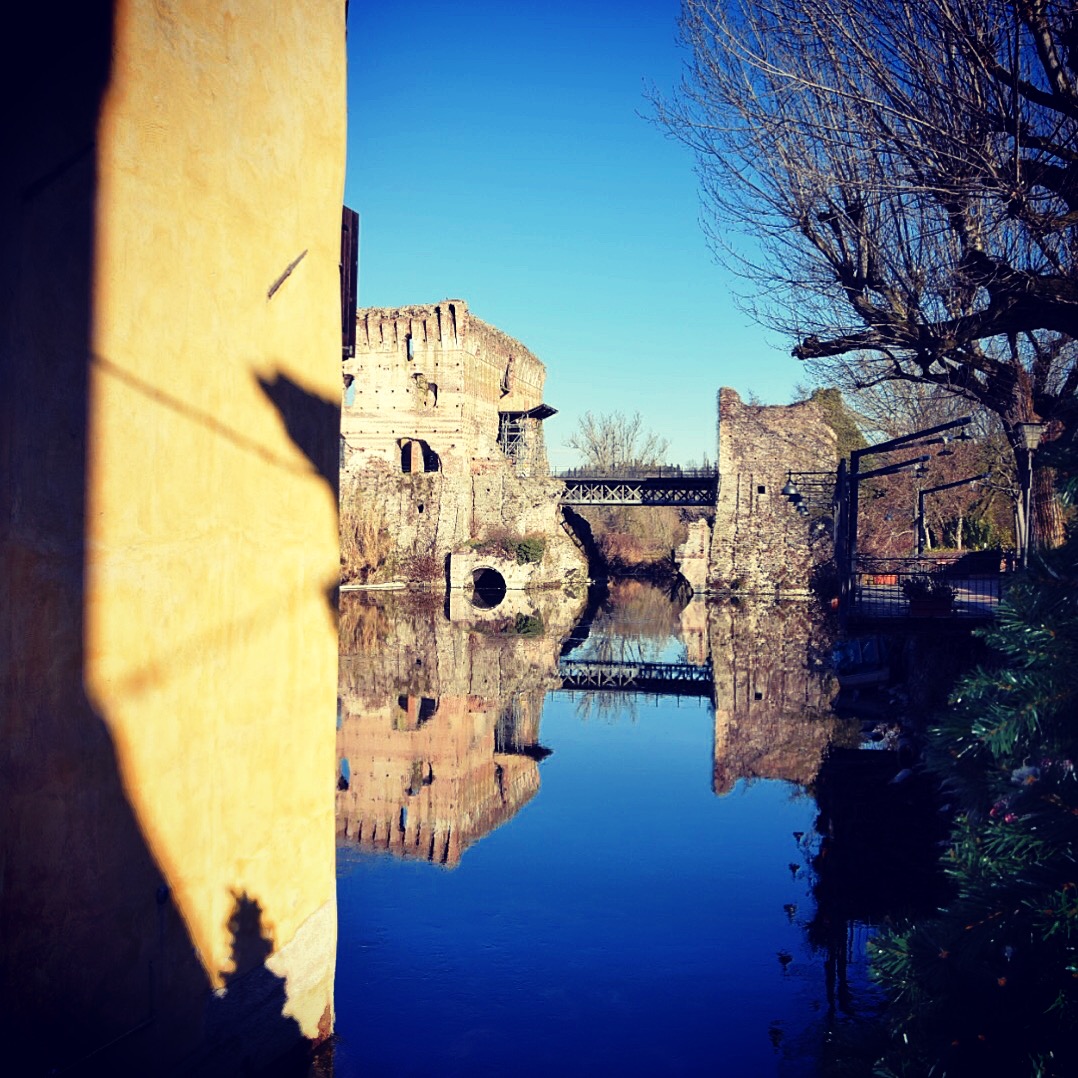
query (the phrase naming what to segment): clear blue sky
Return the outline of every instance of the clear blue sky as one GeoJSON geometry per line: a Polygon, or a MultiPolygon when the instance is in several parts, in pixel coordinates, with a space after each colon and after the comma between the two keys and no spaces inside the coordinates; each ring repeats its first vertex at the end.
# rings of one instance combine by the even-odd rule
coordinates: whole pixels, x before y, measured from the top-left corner
{"type": "Polygon", "coordinates": [[[518,339],[547,365],[546,401],[560,411],[545,426],[552,465],[573,464],[576,456],[562,445],[582,412],[640,411],[650,428],[670,439],[672,462],[715,457],[715,391],[724,384],[769,403],[787,403],[805,374],[786,341],[773,338],[737,309],[732,293],[739,287],[714,261],[699,224],[699,201],[691,156],[647,120],[646,82],[668,91],[676,84],[684,56],[676,41],[677,0],[459,0],[351,0],[349,19],[349,141],[345,203],[361,212],[360,305],[392,306],[462,297],[474,313],[518,339]]]}

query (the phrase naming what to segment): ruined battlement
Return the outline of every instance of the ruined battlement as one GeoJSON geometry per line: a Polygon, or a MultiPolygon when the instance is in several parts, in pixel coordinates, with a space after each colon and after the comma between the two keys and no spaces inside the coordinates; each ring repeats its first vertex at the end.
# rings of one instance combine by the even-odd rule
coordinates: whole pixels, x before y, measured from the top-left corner
{"type": "Polygon", "coordinates": [[[549,580],[574,567],[582,573],[581,556],[561,526],[557,484],[549,480],[542,421],[556,411],[542,402],[546,368],[521,342],[472,314],[464,300],[446,299],[436,303],[389,308],[365,308],[358,311],[355,356],[344,360],[340,463],[344,499],[377,506],[400,560],[419,554],[443,561],[452,549],[494,533],[540,534],[550,539],[544,573],[549,580]]]}
{"type": "Polygon", "coordinates": [[[368,308],[357,310],[357,345],[367,351],[379,350],[390,351],[405,347],[409,336],[418,347],[457,347],[463,335],[468,315],[467,304],[462,300],[447,299],[437,304],[412,305],[395,308],[368,308]]]}
{"type": "Polygon", "coordinates": [[[519,341],[471,313],[465,300],[446,299],[441,302],[393,308],[365,308],[357,312],[357,353],[384,356],[383,363],[391,357],[421,370],[425,367],[461,363],[468,392],[477,394],[503,411],[527,410],[541,403],[546,370],[540,360],[519,341]]]}
{"type": "MultiPolygon", "coordinates": [[[[442,471],[449,475],[469,475],[476,462],[504,460],[498,443],[504,415],[528,413],[541,405],[546,368],[522,343],[473,315],[463,300],[446,299],[438,303],[392,308],[368,308],[358,311],[355,356],[343,363],[344,388],[342,414],[345,466],[350,472],[380,460],[397,467],[410,444],[423,444],[406,471],[442,471]]],[[[545,471],[545,460],[531,459],[528,471],[545,471]]]]}

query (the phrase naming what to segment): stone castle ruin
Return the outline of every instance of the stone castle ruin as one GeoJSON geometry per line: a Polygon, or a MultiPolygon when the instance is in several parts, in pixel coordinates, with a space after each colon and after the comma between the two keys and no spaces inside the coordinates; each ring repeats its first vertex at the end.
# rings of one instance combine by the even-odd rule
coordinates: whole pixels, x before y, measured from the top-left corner
{"type": "Polygon", "coordinates": [[[713,525],[707,578],[709,591],[746,591],[790,597],[804,594],[817,566],[831,558],[832,502],[837,461],[836,437],[816,402],[804,401],[785,406],[745,404],[735,390],[723,387],[718,394],[718,448],[719,490],[713,525]],[[802,493],[802,513],[783,492],[791,478],[802,493]]]}
{"type": "MultiPolygon", "coordinates": [[[[523,344],[475,316],[463,300],[449,299],[433,304],[359,310],[354,355],[344,361],[340,457],[343,518],[363,518],[378,528],[385,549],[366,566],[344,565],[345,580],[363,583],[391,579],[441,581],[453,590],[467,589],[494,574],[503,590],[572,584],[586,579],[589,567],[580,540],[566,524],[561,483],[549,476],[542,425],[556,410],[543,401],[545,367],[523,344]]],[[[817,566],[830,559],[836,440],[818,404],[808,401],[785,406],[746,404],[732,388],[718,391],[718,492],[712,520],[691,521],[687,542],[671,553],[677,568],[696,592],[742,591],[786,597],[803,596],[817,566]],[[803,494],[796,503],[784,494],[791,479],[803,494]]]]}
{"type": "Polygon", "coordinates": [[[562,584],[587,577],[587,561],[563,525],[558,482],[549,478],[542,423],[556,411],[543,401],[545,367],[524,345],[472,314],[463,300],[447,299],[437,304],[358,310],[355,355],[345,361],[340,455],[342,498],[377,513],[391,544],[386,570],[407,577],[419,559],[426,559],[427,569],[462,587],[475,575],[503,560],[527,586],[562,584]],[[530,536],[541,540],[542,553],[522,563],[513,555],[513,542],[530,536]]]}

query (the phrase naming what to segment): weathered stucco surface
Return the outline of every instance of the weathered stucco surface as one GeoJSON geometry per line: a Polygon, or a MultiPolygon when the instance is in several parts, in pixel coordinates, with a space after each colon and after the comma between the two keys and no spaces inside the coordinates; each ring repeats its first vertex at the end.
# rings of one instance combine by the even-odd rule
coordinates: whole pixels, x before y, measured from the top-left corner
{"type": "Polygon", "coordinates": [[[746,405],[734,390],[723,387],[719,392],[719,424],[718,447],[719,489],[711,547],[710,586],[712,590],[742,590],[782,595],[805,594],[815,566],[832,557],[827,523],[800,516],[781,491],[790,472],[836,473],[836,438],[817,404],[807,401],[785,406],[746,405]]]}
{"type": "Polygon", "coordinates": [[[209,1073],[259,1067],[284,1047],[331,1030],[335,921],[332,773],[336,632],[332,596],[337,574],[336,434],[340,380],[339,238],[345,143],[345,5],[308,0],[275,6],[121,0],[50,13],[26,38],[28,82],[20,93],[17,140],[3,180],[4,293],[2,344],[12,379],[3,396],[4,581],[12,647],[4,649],[2,796],[2,1011],[7,1046],[33,1046],[35,1070],[77,1063],[91,1051],[102,1073],[209,1073]]]}

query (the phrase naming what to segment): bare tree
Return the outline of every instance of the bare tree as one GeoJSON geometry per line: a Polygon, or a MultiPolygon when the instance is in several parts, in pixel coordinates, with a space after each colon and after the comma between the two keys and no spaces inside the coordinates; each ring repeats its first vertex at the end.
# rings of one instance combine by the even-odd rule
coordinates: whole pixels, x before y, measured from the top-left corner
{"type": "MultiPolygon", "coordinates": [[[[751,304],[758,318],[795,338],[794,356],[825,365],[828,382],[853,390],[886,382],[926,382],[998,415],[1023,480],[1028,462],[1016,423],[1047,421],[1051,438],[1078,427],[1078,274],[1073,263],[1078,230],[1078,23],[1074,5],[1064,0],[775,0],[684,0],[680,26],[690,57],[681,87],[670,100],[654,97],[657,119],[696,153],[712,244],[719,254],[757,286],[751,304]],[[735,254],[731,229],[751,237],[735,254]]],[[[1035,531],[1041,542],[1058,542],[1063,527],[1048,475],[1038,474],[1035,531]]]]}
{"type": "Polygon", "coordinates": [[[628,417],[620,412],[596,415],[588,411],[580,418],[577,428],[566,441],[566,446],[577,451],[583,459],[585,467],[606,470],[636,466],[647,467],[662,464],[669,449],[668,440],[645,428],[639,411],[628,417]]]}

